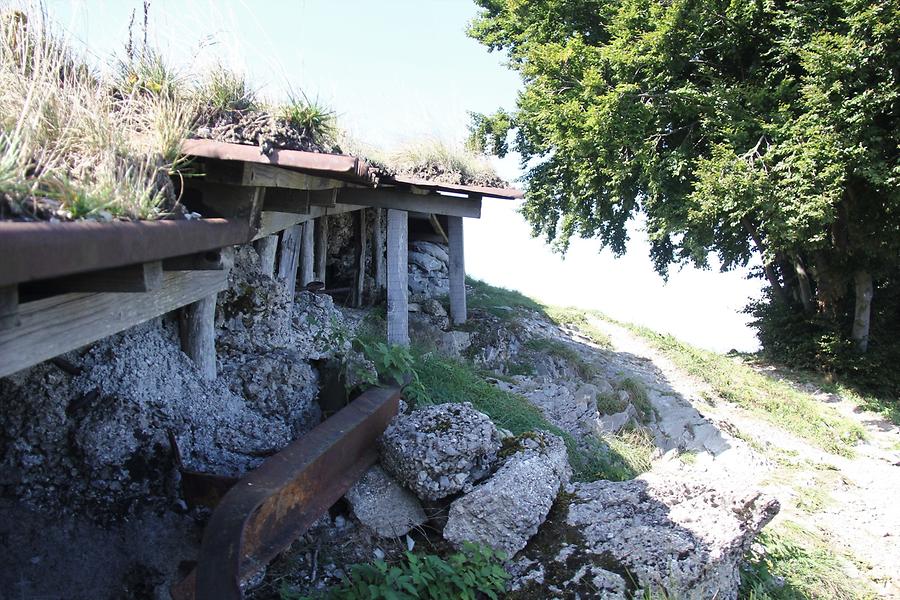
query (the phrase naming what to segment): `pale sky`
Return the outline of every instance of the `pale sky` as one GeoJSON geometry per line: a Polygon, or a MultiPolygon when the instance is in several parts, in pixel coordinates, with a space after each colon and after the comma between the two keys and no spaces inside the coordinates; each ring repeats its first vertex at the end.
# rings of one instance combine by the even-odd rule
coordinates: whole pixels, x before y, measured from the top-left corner
{"type": "MultiPolygon", "coordinates": [[[[244,72],[264,96],[277,101],[289,89],[301,89],[335,109],[341,125],[359,139],[384,148],[426,135],[460,143],[467,135],[468,111],[489,112],[500,107],[511,109],[521,84],[517,75],[503,66],[503,55],[493,54],[463,33],[477,8],[466,0],[371,0],[219,1],[153,0],[150,9],[150,43],[189,73],[219,63],[244,72]]],[[[754,349],[759,346],[740,309],[761,290],[762,281],[745,279],[746,272],[720,273],[716,270],[673,269],[667,284],[653,271],[640,223],[632,223],[628,255],[615,260],[609,251],[599,253],[597,240],[575,240],[564,260],[541,241],[530,237],[530,228],[516,211],[517,202],[485,199],[481,220],[466,220],[466,269],[471,275],[553,303],[599,309],[611,316],[674,334],[694,344],[721,351],[754,349]]],[[[109,63],[111,55],[124,49],[132,9],[136,12],[134,38],[140,41],[142,14],[141,0],[111,1],[46,1],[50,16],[100,63],[109,63]]],[[[520,174],[515,157],[496,162],[499,173],[512,181],[520,174]]]]}

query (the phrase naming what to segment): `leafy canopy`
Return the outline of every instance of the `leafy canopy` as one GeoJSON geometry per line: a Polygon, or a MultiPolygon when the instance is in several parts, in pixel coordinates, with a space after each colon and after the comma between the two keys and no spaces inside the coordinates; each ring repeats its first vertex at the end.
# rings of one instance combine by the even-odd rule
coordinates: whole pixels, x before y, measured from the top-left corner
{"type": "Polygon", "coordinates": [[[826,270],[839,288],[853,269],[865,268],[878,275],[900,257],[900,190],[898,80],[900,57],[900,13],[897,0],[754,0],[475,0],[481,8],[468,33],[492,50],[504,51],[525,82],[515,110],[473,116],[472,141],[482,149],[501,155],[513,150],[521,152],[528,198],[522,210],[535,231],[564,250],[572,236],[595,237],[619,254],[626,250],[626,222],[640,210],[645,214],[656,268],[662,275],[673,262],[689,262],[706,267],[708,254],[717,252],[725,269],[746,264],[754,250],[763,252],[766,263],[778,257],[800,257],[825,279],[826,270]]]}

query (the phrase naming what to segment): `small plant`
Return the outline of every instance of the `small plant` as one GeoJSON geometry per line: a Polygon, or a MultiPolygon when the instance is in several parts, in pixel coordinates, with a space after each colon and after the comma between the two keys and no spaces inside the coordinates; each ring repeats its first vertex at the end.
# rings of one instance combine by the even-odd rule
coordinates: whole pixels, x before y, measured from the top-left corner
{"type": "Polygon", "coordinates": [[[258,106],[255,92],[242,75],[221,66],[208,71],[205,79],[201,84],[199,90],[200,102],[215,112],[242,111],[255,110],[258,106]]]}
{"type": "Polygon", "coordinates": [[[336,114],[333,110],[327,107],[317,99],[311,100],[301,91],[299,95],[289,92],[287,103],[280,108],[279,116],[287,121],[297,129],[305,130],[310,137],[321,143],[334,143],[337,136],[336,114]]]}
{"type": "Polygon", "coordinates": [[[281,595],[283,600],[317,599],[346,600],[367,600],[374,599],[397,600],[474,600],[485,597],[497,600],[504,591],[509,575],[502,566],[505,555],[486,546],[465,543],[461,552],[453,554],[445,559],[437,555],[406,552],[400,562],[392,564],[379,560],[369,564],[362,564],[351,567],[349,576],[344,577],[342,583],[322,593],[312,596],[302,596],[283,589],[281,595]]]}
{"type": "MultiPolygon", "coordinates": [[[[373,363],[380,379],[402,387],[404,396],[408,400],[417,405],[428,401],[428,395],[415,370],[415,361],[412,354],[408,348],[398,345],[390,345],[380,341],[367,341],[358,337],[354,342],[369,361],[373,363]]],[[[380,382],[374,379],[371,373],[358,373],[364,382],[374,386],[380,382]]]]}
{"type": "Polygon", "coordinates": [[[623,390],[627,392],[631,402],[637,411],[640,419],[642,423],[648,423],[656,417],[658,417],[658,412],[649,400],[648,393],[645,384],[639,380],[631,377],[625,377],[616,387],[617,390],[623,390]]]}

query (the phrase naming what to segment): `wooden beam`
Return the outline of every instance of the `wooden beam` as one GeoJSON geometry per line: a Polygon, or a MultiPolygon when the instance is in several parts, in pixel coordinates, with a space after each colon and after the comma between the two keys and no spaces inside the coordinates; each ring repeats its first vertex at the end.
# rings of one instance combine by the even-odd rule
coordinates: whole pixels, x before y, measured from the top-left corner
{"type": "Polygon", "coordinates": [[[278,236],[274,234],[259,239],[253,242],[255,248],[259,256],[260,266],[260,273],[267,276],[272,277],[274,273],[278,242],[278,236]]]}
{"type": "Polygon", "coordinates": [[[449,258],[450,309],[452,324],[459,325],[466,322],[467,316],[465,281],[464,250],[463,218],[450,216],[448,220],[449,258]]]}
{"type": "Polygon", "coordinates": [[[345,183],[341,181],[307,174],[277,166],[254,163],[241,163],[237,165],[214,162],[206,165],[205,180],[210,182],[252,187],[260,186],[270,188],[285,188],[305,190],[323,190],[343,187],[345,183]]]}
{"type": "Polygon", "coordinates": [[[315,279],[326,284],[327,257],[328,253],[328,238],[329,216],[325,215],[314,220],[315,228],[314,236],[315,238],[315,279]]]}
{"type": "Polygon", "coordinates": [[[436,214],[429,214],[429,220],[431,225],[435,233],[443,239],[443,243],[449,244],[449,239],[447,234],[444,230],[436,214]]]}
{"type": "Polygon", "coordinates": [[[183,351],[195,362],[202,377],[207,380],[216,380],[215,315],[217,294],[212,294],[181,308],[179,319],[181,346],[183,351]]]}
{"type": "Polygon", "coordinates": [[[0,329],[6,329],[15,326],[18,322],[19,301],[17,285],[6,286],[0,287],[0,329]]]}
{"type": "Polygon", "coordinates": [[[88,344],[226,289],[227,285],[227,271],[169,272],[163,274],[163,284],[160,289],[142,294],[126,293],[81,293],[65,294],[21,304],[19,310],[19,324],[0,331],[0,377],[4,376],[88,344]]]}
{"type": "Polygon", "coordinates": [[[441,214],[461,217],[480,218],[481,212],[481,198],[467,198],[439,195],[435,194],[423,195],[407,193],[385,188],[370,189],[360,188],[347,188],[340,191],[338,198],[340,202],[376,207],[426,213],[441,214]]]}
{"type": "Polygon", "coordinates": [[[339,203],[332,207],[315,206],[311,205],[309,214],[303,215],[270,211],[262,211],[260,225],[253,239],[255,240],[270,234],[277,233],[297,224],[301,223],[327,215],[333,215],[360,210],[365,207],[358,205],[352,205],[339,203]]]}
{"type": "Polygon", "coordinates": [[[409,345],[408,320],[408,226],[407,213],[401,210],[389,209],[387,214],[387,340],[389,344],[409,345]]]}
{"type": "Polygon", "coordinates": [[[284,282],[286,295],[289,299],[293,299],[296,286],[296,282],[302,235],[302,225],[296,225],[282,232],[281,241],[281,246],[279,254],[278,277],[284,282]]]}
{"type": "Polygon", "coordinates": [[[265,187],[244,187],[203,180],[197,181],[189,179],[187,185],[192,188],[199,190],[201,211],[204,215],[248,219],[251,231],[255,231],[259,226],[260,214],[263,208],[266,191],[265,187]]]}
{"type": "Polygon", "coordinates": [[[314,280],[314,221],[306,221],[301,226],[301,241],[300,264],[300,286],[302,287],[314,280]]]}
{"type": "Polygon", "coordinates": [[[363,305],[364,295],[367,252],[367,210],[358,211],[357,258],[357,275],[354,295],[355,305],[358,308],[363,305]]]}
{"type": "Polygon", "coordinates": [[[158,290],[162,286],[163,278],[163,268],[162,261],[155,261],[146,263],[96,271],[38,282],[33,285],[33,289],[40,292],[56,294],[60,293],[91,292],[105,292],[138,293],[158,290]]]}
{"type": "Polygon", "coordinates": [[[206,252],[164,259],[162,265],[164,271],[191,271],[214,270],[222,270],[227,267],[224,255],[223,249],[207,251],[206,252]]]}
{"type": "Polygon", "coordinates": [[[383,225],[384,221],[383,216],[384,211],[380,208],[373,208],[374,217],[373,232],[373,248],[375,291],[376,300],[380,301],[385,284],[384,255],[384,234],[383,225]]]}
{"type": "Polygon", "coordinates": [[[279,188],[266,188],[265,196],[262,210],[309,215],[310,203],[309,191],[279,188]]]}

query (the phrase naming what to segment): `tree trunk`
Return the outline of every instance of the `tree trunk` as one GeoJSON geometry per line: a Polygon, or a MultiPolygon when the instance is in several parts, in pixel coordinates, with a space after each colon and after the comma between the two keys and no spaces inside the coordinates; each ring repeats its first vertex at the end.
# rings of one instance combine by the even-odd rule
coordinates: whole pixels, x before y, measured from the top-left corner
{"type": "Polygon", "coordinates": [[[810,313],[815,311],[812,294],[810,278],[799,256],[794,258],[794,264],[799,284],[800,298],[805,312],[810,313]]]}
{"type": "Polygon", "coordinates": [[[761,256],[763,263],[765,275],[771,286],[776,297],[786,306],[790,306],[789,298],[779,281],[776,273],[771,264],[766,258],[764,245],[758,231],[748,218],[745,217],[741,219],[741,223],[753,240],[756,247],[761,256]]]}
{"type": "Polygon", "coordinates": [[[869,335],[871,308],[871,303],[873,296],[873,283],[871,273],[861,270],[855,273],[855,288],[856,292],[854,321],[851,334],[851,338],[855,344],[857,351],[864,354],[867,350],[869,335]]]}

